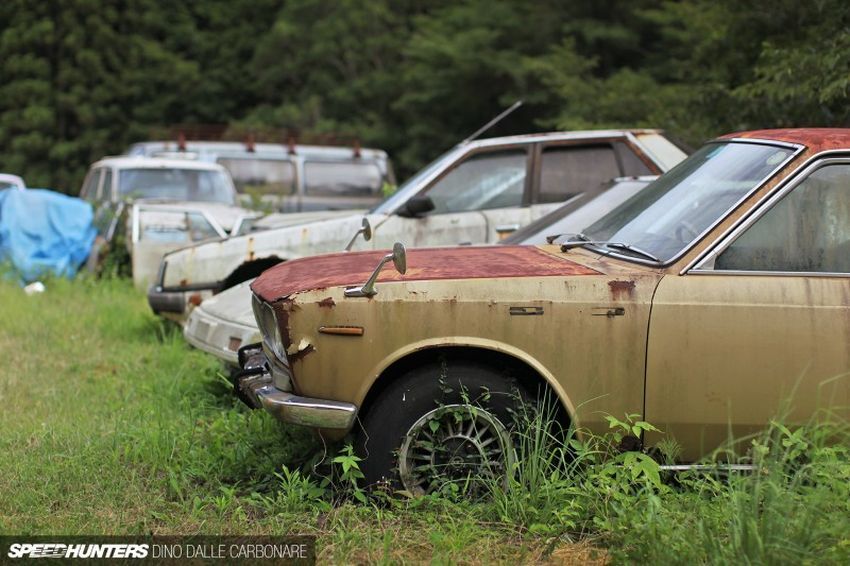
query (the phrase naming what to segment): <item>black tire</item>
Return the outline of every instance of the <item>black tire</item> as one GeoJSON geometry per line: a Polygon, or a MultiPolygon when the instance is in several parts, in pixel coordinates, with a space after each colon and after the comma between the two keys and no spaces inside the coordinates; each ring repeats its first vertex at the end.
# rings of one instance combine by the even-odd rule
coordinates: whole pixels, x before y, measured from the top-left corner
{"type": "Polygon", "coordinates": [[[414,368],[390,384],[380,394],[362,418],[356,441],[357,454],[362,458],[361,469],[365,476],[363,482],[367,488],[407,489],[399,474],[399,450],[412,426],[425,415],[437,409],[451,405],[469,405],[482,409],[497,419],[509,431],[513,428],[514,412],[521,400],[526,401],[530,398],[513,375],[476,362],[450,359],[414,368]]]}

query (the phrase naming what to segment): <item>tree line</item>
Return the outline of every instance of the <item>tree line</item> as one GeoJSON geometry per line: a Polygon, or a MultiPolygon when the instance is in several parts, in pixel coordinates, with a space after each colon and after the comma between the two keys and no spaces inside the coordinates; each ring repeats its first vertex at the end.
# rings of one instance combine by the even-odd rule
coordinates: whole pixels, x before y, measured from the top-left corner
{"type": "Polygon", "coordinates": [[[457,142],[517,99],[526,100],[525,106],[490,133],[496,135],[556,129],[615,127],[661,127],[693,146],[717,134],[740,129],[795,126],[846,126],[850,120],[850,4],[843,0],[664,0],[207,0],[180,2],[161,0],[3,0],[0,13],[0,171],[22,174],[31,186],[47,186],[75,194],[89,163],[103,155],[119,153],[131,142],[149,139],[156,128],[176,124],[222,124],[239,131],[288,129],[312,135],[341,134],[389,151],[402,178],[457,142]]]}

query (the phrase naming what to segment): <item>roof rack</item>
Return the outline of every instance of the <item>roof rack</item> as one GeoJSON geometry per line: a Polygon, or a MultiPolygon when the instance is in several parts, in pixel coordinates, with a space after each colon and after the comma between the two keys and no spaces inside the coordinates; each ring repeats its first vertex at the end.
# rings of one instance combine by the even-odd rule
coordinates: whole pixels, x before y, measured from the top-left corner
{"type": "Polygon", "coordinates": [[[175,124],[168,126],[155,126],[150,129],[148,139],[174,140],[179,151],[186,151],[188,141],[203,141],[240,142],[244,144],[247,152],[255,152],[257,143],[268,143],[284,145],[290,154],[295,154],[297,145],[302,144],[343,147],[351,146],[354,158],[360,157],[362,153],[361,141],[359,136],[350,133],[310,132],[297,127],[274,128],[220,124],[175,124]]]}

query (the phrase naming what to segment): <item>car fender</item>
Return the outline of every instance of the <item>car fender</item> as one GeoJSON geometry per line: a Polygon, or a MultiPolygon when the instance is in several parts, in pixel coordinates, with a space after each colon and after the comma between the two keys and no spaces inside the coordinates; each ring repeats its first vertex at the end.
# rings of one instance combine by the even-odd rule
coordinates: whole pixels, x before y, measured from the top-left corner
{"type": "Polygon", "coordinates": [[[534,370],[548,384],[558,397],[562,405],[567,412],[572,423],[577,428],[581,425],[574,420],[576,416],[575,406],[567,393],[549,369],[527,352],[500,341],[470,336],[446,336],[426,339],[407,344],[386,356],[367,374],[369,378],[365,380],[357,394],[356,405],[361,406],[370,390],[393,364],[412,354],[425,350],[437,348],[468,347],[499,352],[526,364],[534,370]]]}

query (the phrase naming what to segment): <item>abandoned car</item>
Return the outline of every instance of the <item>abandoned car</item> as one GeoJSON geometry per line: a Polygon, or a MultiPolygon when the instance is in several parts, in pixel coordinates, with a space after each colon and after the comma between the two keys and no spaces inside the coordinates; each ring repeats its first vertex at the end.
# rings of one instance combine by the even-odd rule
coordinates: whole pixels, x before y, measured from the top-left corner
{"type": "Polygon", "coordinates": [[[683,159],[686,154],[656,130],[609,131],[563,132],[486,139],[462,143],[414,175],[394,194],[366,216],[375,233],[371,241],[350,238],[361,226],[364,217],[359,214],[284,228],[203,244],[173,252],[163,258],[159,279],[147,294],[152,311],[184,323],[191,305],[201,302],[214,293],[252,278],[276,263],[306,256],[346,249],[380,249],[400,239],[413,246],[492,243],[556,208],[561,203],[574,195],[593,190],[619,176],[657,174],[667,170],[683,159]]]}
{"type": "MultiPolygon", "coordinates": [[[[216,356],[229,365],[236,365],[238,361],[237,353],[240,347],[261,340],[251,307],[251,294],[248,281],[211,297],[191,311],[184,329],[184,336],[191,345],[216,356]]],[[[501,240],[498,244],[532,244],[545,243],[548,237],[556,241],[559,235],[573,233],[580,231],[647,186],[655,176],[619,178],[595,191],[590,191],[576,196],[552,212],[501,240]]]]}
{"type": "Polygon", "coordinates": [[[126,152],[130,155],[192,159],[217,163],[225,167],[230,173],[243,203],[250,204],[258,200],[276,210],[286,213],[331,210],[369,209],[383,198],[383,187],[395,185],[395,179],[391,163],[385,151],[379,149],[361,148],[357,143],[351,147],[306,145],[302,144],[255,143],[251,137],[244,142],[184,140],[140,142],[132,145],[126,152]]]}
{"type": "Polygon", "coordinates": [[[788,422],[806,421],[822,408],[846,413],[850,404],[850,299],[850,129],[746,131],[716,139],[595,223],[558,245],[463,247],[403,251],[336,254],[291,261],[271,268],[252,283],[254,313],[264,341],[240,350],[241,373],[234,384],[241,399],[281,420],[316,428],[331,440],[354,430],[367,484],[387,478],[414,493],[427,492],[442,481],[465,478],[473,469],[505,469],[513,453],[507,413],[515,403],[514,387],[531,397],[548,389],[576,429],[604,432],[608,415],[638,414],[661,429],[634,441],[648,448],[667,437],[680,445],[682,464],[696,462],[733,436],[738,438],[762,429],[784,408],[788,422]],[[379,270],[390,259],[397,267],[379,270]]]}
{"type": "Polygon", "coordinates": [[[79,195],[95,207],[95,224],[99,233],[88,264],[94,269],[117,235],[122,236],[130,259],[134,283],[139,289],[146,289],[155,278],[163,254],[194,242],[224,236],[247,220],[259,215],[255,212],[236,206],[236,192],[229,175],[224,168],[217,164],[190,161],[133,157],[104,158],[91,165],[79,195]]]}

